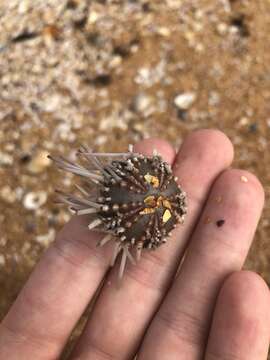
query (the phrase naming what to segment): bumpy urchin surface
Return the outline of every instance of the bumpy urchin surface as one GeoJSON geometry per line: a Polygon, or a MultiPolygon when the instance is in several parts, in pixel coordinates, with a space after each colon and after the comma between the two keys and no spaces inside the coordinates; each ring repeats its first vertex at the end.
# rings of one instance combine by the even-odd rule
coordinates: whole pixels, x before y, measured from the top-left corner
{"type": "Polygon", "coordinates": [[[187,209],[185,193],[177,183],[177,179],[172,173],[171,167],[154,150],[152,158],[133,152],[131,145],[128,153],[95,153],[83,145],[78,152],[81,161],[79,165],[61,157],[51,157],[60,168],[81,176],[85,179],[83,187],[76,185],[82,196],[79,196],[58,192],[60,200],[69,205],[70,209],[78,215],[89,215],[89,229],[94,229],[105,233],[104,237],[97,245],[102,246],[111,240],[115,240],[115,245],[111,265],[115,263],[118,254],[122,252],[119,276],[122,277],[126,263],[127,258],[134,263],[133,253],[138,261],[143,249],[154,250],[167,241],[173,228],[179,223],[183,223],[187,209]]]}

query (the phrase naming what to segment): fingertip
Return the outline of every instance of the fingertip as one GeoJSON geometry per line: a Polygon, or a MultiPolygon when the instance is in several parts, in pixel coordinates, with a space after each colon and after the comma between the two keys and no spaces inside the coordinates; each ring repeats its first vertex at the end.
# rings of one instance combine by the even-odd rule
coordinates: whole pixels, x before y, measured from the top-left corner
{"type": "Polygon", "coordinates": [[[270,325],[269,289],[263,279],[257,274],[251,271],[238,271],[231,274],[224,282],[218,297],[208,344],[206,354],[206,359],[235,358],[251,360],[256,359],[266,359],[269,345],[270,325]]]}
{"type": "MultiPolygon", "coordinates": [[[[251,271],[238,271],[229,276],[225,281],[219,296],[219,303],[223,303],[224,309],[230,309],[232,319],[234,319],[235,324],[246,326],[248,328],[248,324],[257,323],[264,324],[266,325],[270,335],[270,294],[268,286],[262,277],[256,273],[251,271]]],[[[258,326],[255,324],[255,328],[258,326]]]]}
{"type": "Polygon", "coordinates": [[[249,214],[254,217],[254,215],[260,215],[264,204],[264,200],[265,196],[263,187],[261,183],[255,175],[248,171],[239,169],[227,169],[220,175],[216,182],[216,187],[217,191],[221,190],[226,189],[230,190],[232,207],[232,211],[236,211],[237,209],[241,208],[242,220],[247,219],[249,214]]]}
{"type": "Polygon", "coordinates": [[[193,132],[189,135],[187,137],[180,149],[180,150],[177,156],[184,152],[188,157],[189,149],[193,149],[193,153],[196,151],[197,156],[206,164],[210,162],[216,162],[223,163],[227,166],[230,166],[234,156],[234,151],[233,146],[226,134],[219,130],[215,129],[200,129],[193,132]]]}
{"type": "Polygon", "coordinates": [[[162,139],[156,138],[148,138],[141,141],[134,145],[134,150],[147,156],[152,156],[153,154],[153,150],[157,150],[157,151],[162,157],[165,161],[171,164],[173,163],[175,155],[175,151],[173,147],[166,141],[162,139]]]}
{"type": "Polygon", "coordinates": [[[234,152],[233,144],[232,143],[228,136],[222,131],[218,129],[211,128],[209,129],[199,129],[194,131],[190,136],[199,137],[214,143],[215,144],[221,144],[227,151],[231,156],[231,158],[233,158],[234,152]]]}
{"type": "Polygon", "coordinates": [[[221,291],[222,297],[227,299],[231,304],[236,303],[236,304],[243,303],[243,301],[251,301],[253,304],[257,302],[257,300],[262,299],[268,303],[270,300],[270,294],[268,286],[262,277],[258,274],[252,271],[247,270],[243,270],[232,273],[225,281],[221,291]]]}

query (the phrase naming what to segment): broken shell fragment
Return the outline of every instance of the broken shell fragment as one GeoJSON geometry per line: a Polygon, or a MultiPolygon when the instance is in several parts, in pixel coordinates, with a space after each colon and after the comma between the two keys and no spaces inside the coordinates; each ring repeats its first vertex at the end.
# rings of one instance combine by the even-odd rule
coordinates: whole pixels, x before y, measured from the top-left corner
{"type": "Polygon", "coordinates": [[[31,210],[36,210],[46,203],[47,199],[47,195],[46,192],[42,191],[38,191],[36,192],[30,192],[26,194],[23,200],[23,204],[26,209],[31,210]]]}

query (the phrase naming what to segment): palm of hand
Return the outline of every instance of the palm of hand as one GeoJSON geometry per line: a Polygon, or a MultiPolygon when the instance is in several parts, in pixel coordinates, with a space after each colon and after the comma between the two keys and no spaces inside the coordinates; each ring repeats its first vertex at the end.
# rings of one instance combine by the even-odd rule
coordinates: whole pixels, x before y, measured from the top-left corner
{"type": "Polygon", "coordinates": [[[181,180],[181,184],[188,195],[189,210],[185,226],[176,228],[170,241],[155,252],[145,253],[138,266],[128,267],[120,289],[116,285],[117,269],[108,270],[111,252],[110,244],[98,250],[95,245],[99,235],[88,232],[86,217],[74,218],[62,229],[53,245],[43,257],[0,327],[0,359],[19,360],[33,359],[58,359],[70,333],[106,274],[105,279],[84,331],[69,359],[133,359],[136,353],[139,360],[207,359],[205,360],[224,359],[266,360],[269,340],[270,324],[268,288],[260,277],[250,272],[240,271],[253,238],[263,204],[264,196],[260,183],[253,175],[245,171],[228,169],[233,157],[232,145],[220,131],[204,130],[191,134],[185,141],[177,155],[170,145],[161,140],[149,139],[136,145],[137,151],[150,155],[153,148],[157,148],[165,160],[173,165],[174,172],[181,180]],[[175,278],[175,273],[182,260],[181,269],[175,278]],[[188,250],[183,258],[187,245],[188,250]]]}

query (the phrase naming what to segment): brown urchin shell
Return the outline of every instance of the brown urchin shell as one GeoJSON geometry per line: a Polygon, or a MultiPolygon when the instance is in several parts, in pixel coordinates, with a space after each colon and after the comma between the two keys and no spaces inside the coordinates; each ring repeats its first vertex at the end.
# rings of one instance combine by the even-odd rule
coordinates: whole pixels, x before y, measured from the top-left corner
{"type": "Polygon", "coordinates": [[[78,154],[85,160],[84,166],[75,164],[63,158],[53,158],[60,168],[67,170],[84,177],[86,181],[85,188],[77,187],[83,195],[82,197],[60,193],[61,200],[69,205],[78,215],[85,214],[89,215],[89,229],[95,229],[108,234],[100,241],[99,245],[103,245],[110,240],[115,239],[115,248],[112,261],[113,265],[119,252],[123,250],[120,270],[120,277],[122,276],[127,258],[133,260],[132,253],[135,249],[137,260],[140,256],[142,249],[155,249],[165,242],[170,234],[172,229],[176,227],[177,223],[183,223],[187,210],[185,193],[177,183],[177,178],[173,176],[170,165],[163,161],[161,157],[155,151],[152,157],[148,157],[141,154],[135,153],[131,150],[127,153],[115,154],[107,154],[93,153],[86,147],[81,147],[78,154]]]}

